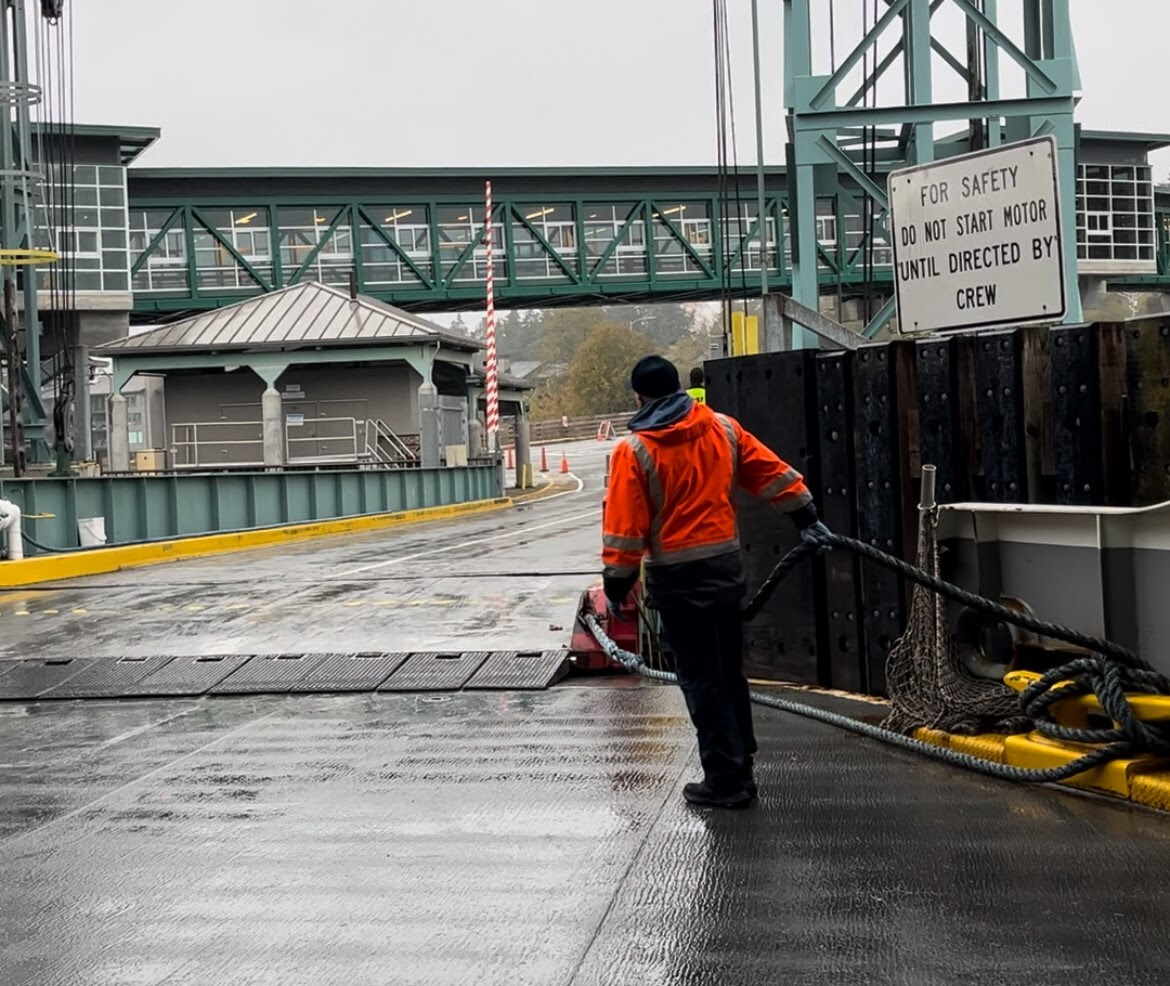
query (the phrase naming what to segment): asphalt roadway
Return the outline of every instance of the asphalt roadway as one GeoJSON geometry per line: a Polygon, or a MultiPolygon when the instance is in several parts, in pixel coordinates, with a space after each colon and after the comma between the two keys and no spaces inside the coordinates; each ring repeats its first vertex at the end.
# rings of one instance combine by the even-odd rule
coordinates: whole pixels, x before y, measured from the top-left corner
{"type": "MultiPolygon", "coordinates": [[[[681,803],[680,786],[695,775],[693,739],[677,690],[628,678],[569,679],[548,691],[63,702],[0,705],[0,985],[5,986],[384,986],[388,984],[661,984],[860,984],[1010,986],[1161,986],[1170,967],[1170,818],[1055,790],[1014,786],[954,770],[806,720],[758,710],[760,804],[743,812],[703,812],[681,803]]],[[[604,446],[569,451],[582,491],[498,515],[86,579],[68,587],[0,597],[3,648],[9,655],[307,650],[547,647],[596,570],[598,481],[604,446]]]]}

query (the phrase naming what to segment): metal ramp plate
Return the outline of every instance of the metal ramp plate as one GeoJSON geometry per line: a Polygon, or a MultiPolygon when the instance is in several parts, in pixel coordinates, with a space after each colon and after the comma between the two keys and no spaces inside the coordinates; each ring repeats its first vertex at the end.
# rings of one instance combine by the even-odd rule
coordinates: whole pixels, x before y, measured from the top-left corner
{"type": "Polygon", "coordinates": [[[568,671],[568,651],[552,650],[541,652],[497,652],[492,654],[485,663],[464,686],[468,689],[502,689],[507,690],[544,689],[556,682],[568,671]]]}
{"type": "Polygon", "coordinates": [[[459,690],[484,663],[489,658],[489,652],[444,653],[427,652],[415,654],[377,690],[384,692],[416,691],[459,690]]]}
{"type": "Polygon", "coordinates": [[[203,694],[250,659],[248,655],[215,655],[192,658],[188,657],[175,658],[143,679],[125,688],[123,692],[124,696],[193,696],[203,694]]]}
{"type": "Polygon", "coordinates": [[[92,662],[93,658],[54,658],[37,660],[25,660],[13,662],[16,666],[0,677],[0,700],[24,700],[36,698],[85,670],[92,662]]]}
{"type": "Polygon", "coordinates": [[[293,684],[326,661],[330,655],[324,654],[306,654],[302,655],[286,655],[256,656],[210,689],[210,694],[250,694],[287,692],[293,684]]]}
{"type": "Polygon", "coordinates": [[[174,659],[173,655],[147,657],[97,658],[84,670],[39,696],[48,699],[115,698],[128,694],[126,690],[174,659]]]}
{"type": "Polygon", "coordinates": [[[285,691],[292,692],[350,692],[373,691],[407,660],[408,655],[404,653],[388,653],[368,652],[312,655],[324,658],[306,674],[290,684],[285,691]]]}

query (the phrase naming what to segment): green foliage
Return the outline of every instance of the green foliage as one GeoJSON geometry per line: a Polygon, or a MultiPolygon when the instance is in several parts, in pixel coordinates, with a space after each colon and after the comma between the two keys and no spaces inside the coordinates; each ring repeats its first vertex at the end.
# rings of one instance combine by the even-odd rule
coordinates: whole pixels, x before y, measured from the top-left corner
{"type": "Polygon", "coordinates": [[[603,323],[594,327],[570,364],[566,379],[569,416],[587,416],[629,410],[635,406],[633,393],[626,388],[630,371],[639,358],[658,351],[653,341],[625,325],[610,323],[603,323]]]}
{"type": "Polygon", "coordinates": [[[538,346],[539,359],[545,362],[566,364],[571,363],[593,329],[604,321],[600,309],[560,309],[545,313],[538,346]]]}

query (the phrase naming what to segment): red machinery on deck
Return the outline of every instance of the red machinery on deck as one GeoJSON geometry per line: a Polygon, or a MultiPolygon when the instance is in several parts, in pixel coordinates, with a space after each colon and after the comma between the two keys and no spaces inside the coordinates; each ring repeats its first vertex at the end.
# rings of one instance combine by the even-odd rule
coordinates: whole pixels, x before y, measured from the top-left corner
{"type": "MultiPolygon", "coordinates": [[[[584,622],[585,615],[593,615],[607,635],[621,648],[633,653],[638,653],[641,633],[638,602],[642,589],[640,581],[634,587],[615,618],[609,613],[603,588],[600,584],[585,591],[582,596],[570,644],[570,659],[577,670],[624,672],[624,668],[606,655],[584,622]]],[[[608,487],[609,459],[606,455],[604,487],[608,487]]],[[[601,506],[603,519],[606,499],[603,495],[601,506]]]]}
{"type": "Polygon", "coordinates": [[[636,600],[641,594],[641,584],[635,587],[615,618],[608,612],[603,588],[600,584],[583,593],[570,644],[570,659],[577,670],[625,672],[623,667],[610,659],[604,652],[585,624],[583,618],[587,614],[595,616],[604,631],[620,648],[633,653],[639,653],[641,631],[639,613],[636,600]]]}

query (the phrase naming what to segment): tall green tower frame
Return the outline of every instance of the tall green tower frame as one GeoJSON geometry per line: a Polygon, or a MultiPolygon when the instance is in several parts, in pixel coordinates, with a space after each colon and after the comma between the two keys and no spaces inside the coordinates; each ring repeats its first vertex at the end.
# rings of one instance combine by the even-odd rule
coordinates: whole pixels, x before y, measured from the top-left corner
{"type": "MultiPolygon", "coordinates": [[[[877,227],[888,229],[889,202],[884,184],[874,173],[875,161],[883,171],[932,162],[937,157],[934,123],[969,123],[970,151],[1036,136],[1053,135],[1058,148],[1064,230],[1076,229],[1075,94],[1081,87],[1067,0],[1010,0],[1023,6],[1023,25],[1014,39],[1002,25],[999,0],[879,0],[877,15],[858,44],[841,57],[831,75],[814,75],[813,66],[825,53],[814,46],[813,13],[825,0],[784,0],[785,77],[793,238],[793,298],[810,308],[819,308],[816,205],[818,196],[838,195],[861,215],[863,199],[870,198],[877,227]],[[947,6],[960,9],[966,20],[966,45],[956,54],[932,30],[932,18],[947,6]],[[935,102],[932,53],[967,84],[968,100],[960,102],[935,102]],[[1001,98],[1001,59],[1006,57],[1023,69],[1027,91],[1015,98],[1001,98]],[[902,85],[895,86],[896,104],[877,105],[878,82],[898,63],[902,70],[902,85]],[[849,92],[846,80],[866,63],[870,69],[862,85],[849,92]],[[842,175],[854,180],[847,188],[841,184],[842,175]]],[[[1065,270],[1069,293],[1066,323],[1083,320],[1077,279],[1076,236],[1066,236],[1065,270]]],[[[892,297],[869,321],[864,334],[875,336],[895,313],[892,297]]],[[[800,349],[815,345],[814,336],[794,328],[793,345],[800,349]]]]}

